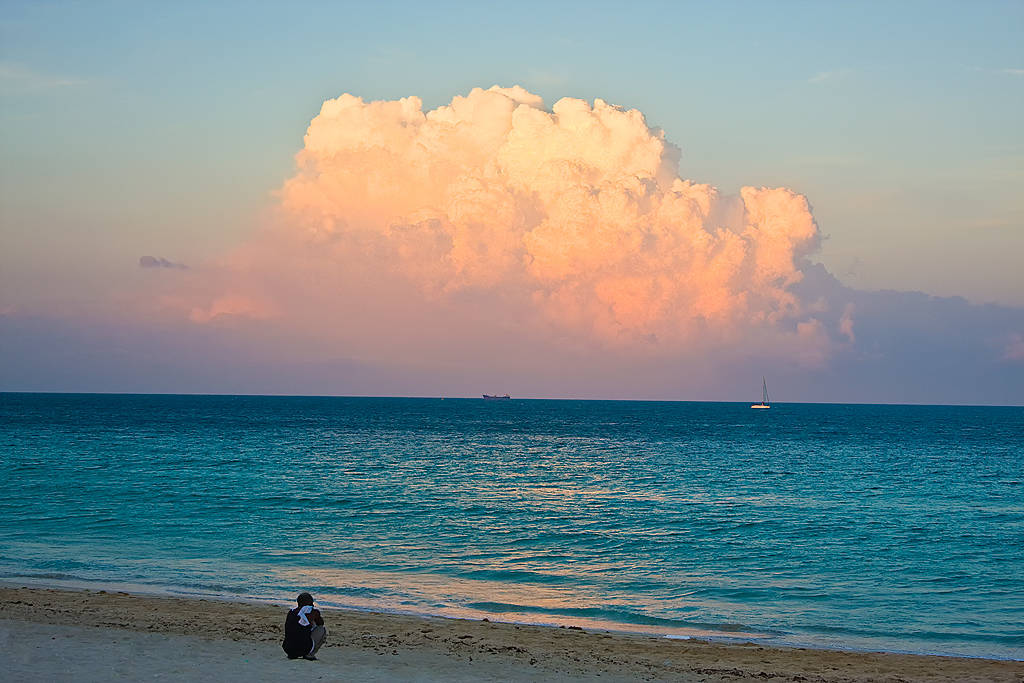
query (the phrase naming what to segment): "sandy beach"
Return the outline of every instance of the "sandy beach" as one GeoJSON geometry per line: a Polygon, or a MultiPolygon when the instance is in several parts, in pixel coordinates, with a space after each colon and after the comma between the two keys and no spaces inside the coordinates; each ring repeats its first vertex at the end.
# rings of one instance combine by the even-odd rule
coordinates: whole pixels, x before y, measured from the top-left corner
{"type": "Polygon", "coordinates": [[[388,681],[656,681],[709,682],[750,680],[807,682],[1024,681],[1024,662],[894,654],[763,647],[753,643],[725,643],[490,622],[323,610],[330,634],[317,662],[287,661],[279,645],[285,608],[272,605],[135,595],[120,592],[72,591],[0,587],[0,665],[5,681],[106,681],[110,680],[243,681],[250,683],[291,680],[379,682],[388,681]]]}

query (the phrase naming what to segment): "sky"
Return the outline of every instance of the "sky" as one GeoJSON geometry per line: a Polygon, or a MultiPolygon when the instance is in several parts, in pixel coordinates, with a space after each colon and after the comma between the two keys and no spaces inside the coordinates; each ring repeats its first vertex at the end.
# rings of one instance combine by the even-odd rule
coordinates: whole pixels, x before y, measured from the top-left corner
{"type": "Polygon", "coordinates": [[[1024,404],[1024,2],[1018,2],[287,2],[6,2],[0,3],[0,390],[450,396],[508,393],[519,397],[726,400],[759,399],[762,376],[778,402],[1024,404]]]}

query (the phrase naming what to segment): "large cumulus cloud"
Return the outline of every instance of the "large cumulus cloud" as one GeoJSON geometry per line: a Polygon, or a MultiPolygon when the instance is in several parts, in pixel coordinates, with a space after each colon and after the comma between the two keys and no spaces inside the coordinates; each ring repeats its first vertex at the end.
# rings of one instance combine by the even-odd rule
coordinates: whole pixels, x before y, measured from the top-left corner
{"type": "Polygon", "coordinates": [[[1024,309],[973,305],[962,299],[930,297],[920,292],[863,292],[850,289],[806,257],[818,247],[819,233],[805,198],[789,189],[742,188],[732,195],[688,179],[679,171],[680,153],[640,112],[565,98],[549,108],[522,88],[479,89],[429,112],[416,97],[372,103],[348,94],[327,102],[311,123],[293,175],[281,188],[264,227],[218,259],[178,267],[164,259],[142,257],[133,287],[110,306],[46,313],[17,309],[0,310],[0,390],[427,395],[473,395],[508,392],[517,396],[757,400],[764,374],[776,399],[809,401],[1021,403],[1024,379],[1024,309]]]}
{"type": "MultiPolygon", "coordinates": [[[[372,103],[348,94],[326,102],[309,127],[294,176],[281,189],[282,225],[275,236],[274,259],[288,248],[302,249],[323,268],[375,260],[381,277],[408,281],[427,301],[486,300],[527,325],[544,325],[577,338],[622,349],[650,345],[672,349],[701,335],[722,339],[744,335],[745,329],[814,323],[790,288],[802,278],[798,261],[818,247],[819,234],[805,197],[786,189],[742,188],[737,196],[721,196],[715,188],[679,177],[679,151],[636,110],[566,98],[546,110],[541,99],[522,89],[494,86],[425,112],[418,97],[372,103]]],[[[253,268],[251,251],[245,269],[253,268]]]]}

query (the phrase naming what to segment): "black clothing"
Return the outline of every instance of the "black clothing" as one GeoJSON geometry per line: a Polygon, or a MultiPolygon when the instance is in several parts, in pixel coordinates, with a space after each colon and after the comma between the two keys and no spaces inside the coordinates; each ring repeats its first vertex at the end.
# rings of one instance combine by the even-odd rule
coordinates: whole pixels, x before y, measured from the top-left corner
{"type": "Polygon", "coordinates": [[[313,642],[311,634],[313,624],[305,626],[299,624],[299,611],[302,607],[298,607],[288,612],[285,623],[285,632],[283,648],[290,659],[302,657],[310,653],[313,648],[313,642]]]}

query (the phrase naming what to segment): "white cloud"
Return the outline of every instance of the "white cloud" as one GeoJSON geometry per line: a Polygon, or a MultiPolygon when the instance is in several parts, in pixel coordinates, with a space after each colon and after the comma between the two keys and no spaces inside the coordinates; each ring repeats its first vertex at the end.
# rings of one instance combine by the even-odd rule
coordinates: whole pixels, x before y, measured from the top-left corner
{"type": "Polygon", "coordinates": [[[816,85],[842,79],[853,73],[854,70],[846,69],[822,72],[818,72],[815,76],[808,80],[808,84],[816,85]]]}
{"type": "Polygon", "coordinates": [[[1013,76],[1024,76],[1024,69],[1016,68],[988,69],[977,66],[971,67],[963,67],[975,72],[990,74],[1005,74],[1013,76]]]}
{"type": "Polygon", "coordinates": [[[4,62],[0,62],[0,90],[10,93],[15,92],[26,92],[87,85],[87,81],[43,74],[37,72],[23,65],[4,62]]]}

